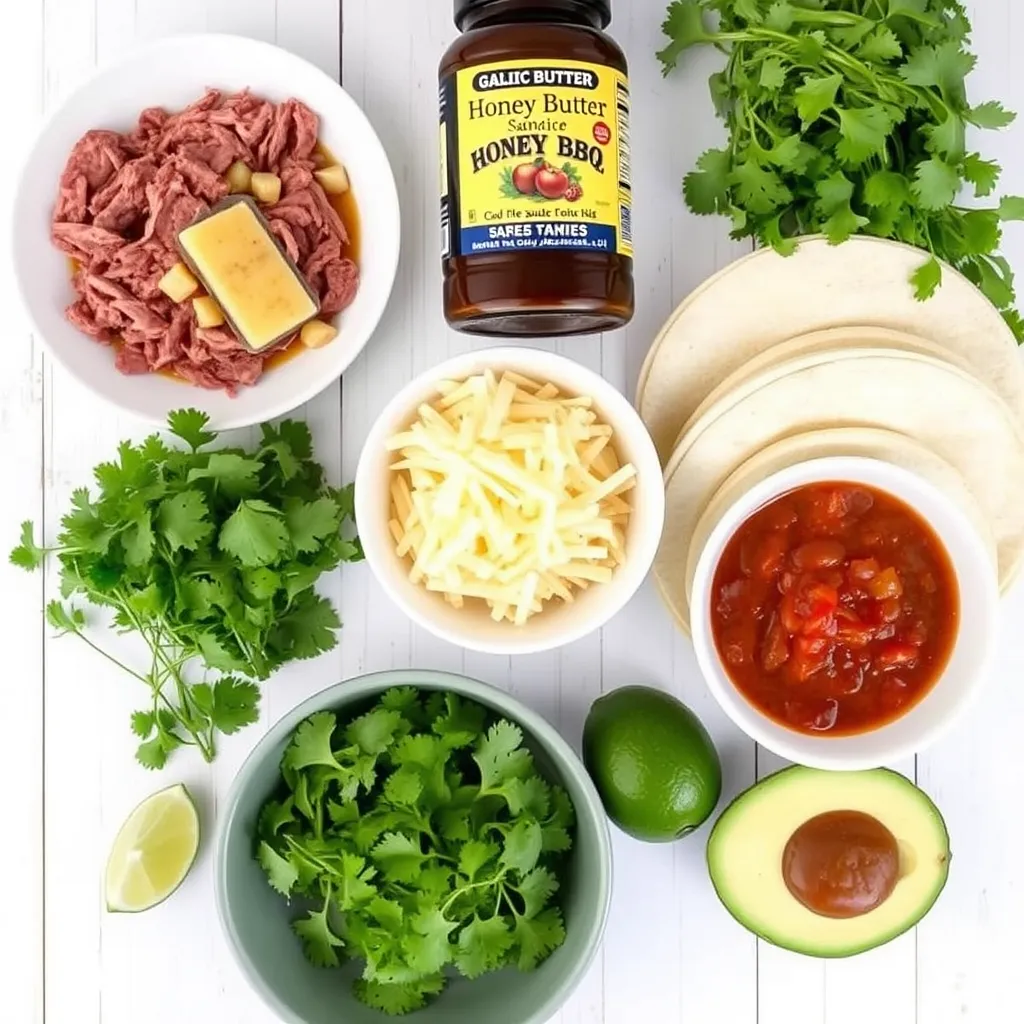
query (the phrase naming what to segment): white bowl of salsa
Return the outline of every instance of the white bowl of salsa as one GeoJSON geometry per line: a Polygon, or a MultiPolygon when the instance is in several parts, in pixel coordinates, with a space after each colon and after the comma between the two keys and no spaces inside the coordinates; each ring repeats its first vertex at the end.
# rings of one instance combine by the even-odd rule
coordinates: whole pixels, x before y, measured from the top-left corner
{"type": "Polygon", "coordinates": [[[99,72],[73,93],[46,122],[29,154],[16,191],[13,239],[14,267],[22,298],[37,335],[57,362],[95,394],[129,414],[161,424],[170,410],[190,405],[208,413],[215,428],[243,427],[281,416],[310,399],[340,376],[370,339],[386,307],[396,273],[400,244],[399,200],[388,158],[366,115],[334,79],[310,63],[278,47],[260,41],[225,35],[176,36],[139,48],[99,72]],[[333,321],[340,334],[323,348],[308,349],[295,342],[283,353],[270,354],[265,374],[251,386],[240,386],[234,397],[222,390],[191,386],[169,371],[123,374],[114,366],[120,339],[115,336],[102,345],[68,321],[65,311],[76,298],[68,257],[51,243],[51,226],[62,172],[75,144],[94,128],[125,134],[134,129],[143,110],[157,106],[174,115],[196,101],[209,88],[220,89],[227,98],[248,88],[256,97],[281,105],[293,96],[318,116],[316,160],[339,162],[347,171],[350,188],[346,194],[328,198],[348,230],[347,255],[359,266],[359,286],[351,303],[333,321]]]}
{"type": "Polygon", "coordinates": [[[999,596],[997,575],[988,549],[968,517],[944,493],[914,473],[876,459],[832,456],[799,464],[767,477],[731,506],[711,534],[699,558],[693,589],[692,626],[698,664],[715,698],[739,729],[776,754],[807,766],[837,770],[855,770],[886,765],[926,748],[953,724],[983,683],[994,647],[999,596]]]}

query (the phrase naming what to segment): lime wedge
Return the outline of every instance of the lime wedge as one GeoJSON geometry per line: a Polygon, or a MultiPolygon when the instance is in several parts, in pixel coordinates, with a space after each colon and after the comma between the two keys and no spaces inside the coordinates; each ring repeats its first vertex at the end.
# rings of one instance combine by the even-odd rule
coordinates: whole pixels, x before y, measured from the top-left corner
{"type": "Polygon", "coordinates": [[[199,821],[195,806],[185,786],[179,784],[156,793],[144,800],[129,816],[116,837],[108,859],[105,877],[105,897],[108,911],[130,913],[145,911],[162,902],[178,888],[188,873],[195,859],[199,843],[199,821]]]}

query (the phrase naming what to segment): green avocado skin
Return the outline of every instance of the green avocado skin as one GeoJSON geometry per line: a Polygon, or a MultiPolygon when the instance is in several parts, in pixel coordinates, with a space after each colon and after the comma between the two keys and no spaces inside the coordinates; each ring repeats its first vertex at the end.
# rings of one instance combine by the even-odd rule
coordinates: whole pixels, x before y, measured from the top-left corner
{"type": "MultiPolygon", "coordinates": [[[[952,856],[947,828],[940,811],[926,794],[900,773],[884,768],[855,772],[829,772],[793,765],[765,778],[737,796],[720,815],[708,840],[706,859],[713,888],[724,907],[739,924],[769,944],[797,953],[821,959],[847,958],[886,944],[919,924],[936,903],[947,882],[952,856]],[[819,933],[794,931],[784,919],[768,923],[758,919],[757,907],[739,896],[737,881],[725,868],[728,843],[743,841],[736,833],[738,824],[757,806],[771,804],[777,806],[776,818],[788,816],[799,805],[801,785],[816,776],[827,777],[835,793],[836,809],[842,809],[850,781],[871,777],[895,792],[913,795],[919,820],[916,830],[922,846],[917,852],[917,862],[930,857],[938,866],[931,879],[921,886],[920,898],[907,916],[880,920],[878,929],[860,940],[846,944],[828,944],[822,939],[831,927],[830,918],[818,918],[819,933]]],[[[801,815],[795,814],[794,827],[802,823],[801,815]]]]}
{"type": "Polygon", "coordinates": [[[721,795],[722,777],[720,760],[708,732],[691,710],[671,695],[652,688],[631,686],[615,690],[596,700],[588,715],[583,732],[583,759],[604,804],[607,815],[620,829],[637,839],[649,842],[671,842],[698,828],[713,812],[721,795]]]}

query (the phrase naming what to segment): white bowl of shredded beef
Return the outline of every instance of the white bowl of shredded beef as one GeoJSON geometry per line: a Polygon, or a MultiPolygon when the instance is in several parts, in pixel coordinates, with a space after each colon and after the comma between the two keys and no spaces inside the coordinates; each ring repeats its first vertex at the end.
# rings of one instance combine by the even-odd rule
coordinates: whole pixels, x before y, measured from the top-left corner
{"type": "Polygon", "coordinates": [[[349,366],[372,335],[384,311],[396,273],[400,241],[398,197],[387,156],[367,118],[343,89],[318,68],[272,45],[234,36],[176,37],[139,50],[82,86],[50,119],[29,156],[17,193],[14,236],[15,269],[22,295],[37,332],[55,358],[88,387],[131,414],[160,423],[171,409],[189,405],[205,410],[219,429],[249,425],[289,412],[329,385],[349,366]],[[191,302],[173,303],[157,286],[164,273],[180,259],[176,235],[229,193],[225,172],[237,160],[282,178],[281,199],[261,209],[277,239],[321,300],[321,318],[336,323],[340,335],[321,349],[304,350],[297,337],[268,353],[251,353],[227,326],[200,329],[191,302]],[[327,152],[347,169],[357,224],[347,224],[312,174],[327,152]]]}

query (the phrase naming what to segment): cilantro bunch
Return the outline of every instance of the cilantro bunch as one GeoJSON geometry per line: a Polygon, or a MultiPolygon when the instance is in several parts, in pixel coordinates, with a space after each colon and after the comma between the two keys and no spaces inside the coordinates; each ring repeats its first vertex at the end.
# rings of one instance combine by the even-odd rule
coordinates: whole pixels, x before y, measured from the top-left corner
{"type": "Polygon", "coordinates": [[[999,165],[966,148],[966,126],[998,130],[1015,119],[998,101],[969,105],[964,81],[977,61],[967,48],[971,27],[962,4],[956,0],[675,0],[662,27],[671,42],[658,54],[667,74],[690,46],[712,43],[729,55],[725,70],[711,77],[710,88],[716,110],[729,127],[728,147],[706,151],[683,183],[687,203],[696,214],[729,214],[735,238],[752,237],[786,255],[794,250],[793,236],[821,232],[835,245],[860,232],[913,244],[933,254],[911,277],[918,299],[928,299],[941,283],[941,258],[961,271],[999,308],[1019,341],[1024,339],[1024,322],[1016,310],[1012,268],[998,253],[1003,221],[1024,219],[1024,199],[1009,196],[989,208],[967,209],[956,201],[966,183],[978,198],[993,195],[1001,172],[999,165]],[[711,28],[706,14],[717,12],[718,28],[711,28]]]}
{"type": "Polygon", "coordinates": [[[298,727],[282,759],[284,795],[265,804],[259,819],[257,858],[276,892],[311,902],[311,910],[292,925],[314,965],[336,967],[345,958],[366,962],[353,990],[362,1002],[391,1014],[411,1013],[443,990],[449,965],[469,979],[511,964],[530,971],[565,939],[561,910],[552,904],[575,816],[567,793],[540,777],[518,726],[501,719],[488,726],[487,710],[456,695],[403,687],[387,691],[369,712],[344,725],[330,712],[316,713],[298,727]]]}
{"type": "Polygon", "coordinates": [[[352,490],[326,487],[305,423],[291,421],[262,426],[262,441],[254,453],[237,447],[205,451],[218,435],[207,430],[208,416],[193,409],[171,413],[168,430],[188,448],[172,447],[155,433],[138,445],[123,442],[116,460],[95,467],[96,497],[85,488],[75,490],[54,548],[37,546],[31,521],[22,525],[21,544],[10,554],[11,562],[28,570],[38,569],[51,552],[59,558],[61,599],[50,602],[45,617],[60,634],[75,635],[149,688],[148,704],[132,716],[131,727],[141,741],[136,757],[146,768],[159,769],[178,746],[194,746],[208,762],[214,758],[216,733],[231,734],[258,719],[259,688],[252,680],[263,680],[287,661],[313,657],[335,645],[340,621],[333,607],[312,589],[320,575],[363,555],[357,540],[342,538],[341,526],[352,514],[352,490]],[[148,664],[135,670],[100,648],[87,633],[85,615],[72,598],[111,610],[116,629],[142,637],[149,652],[148,664]],[[202,670],[202,680],[192,682],[194,670],[202,670]]]}

